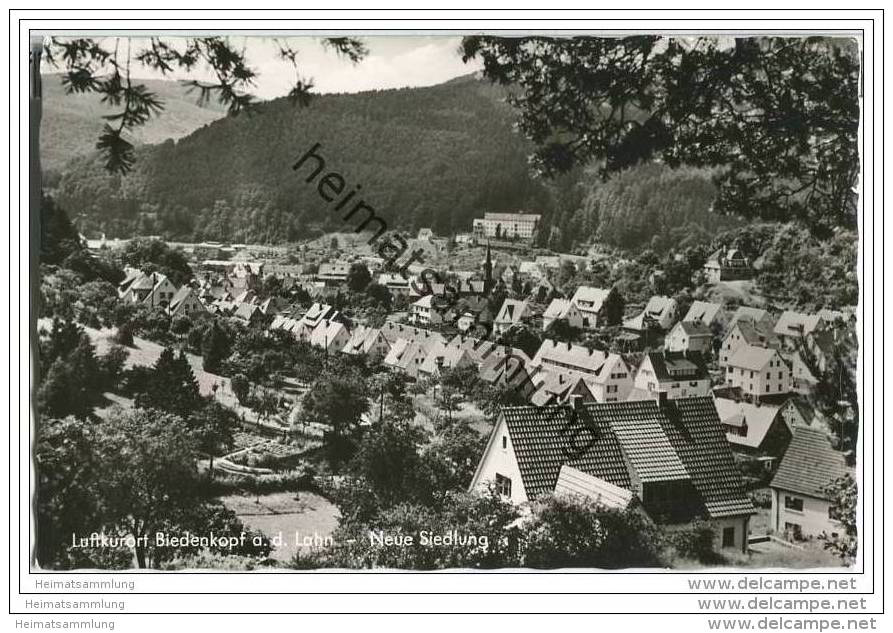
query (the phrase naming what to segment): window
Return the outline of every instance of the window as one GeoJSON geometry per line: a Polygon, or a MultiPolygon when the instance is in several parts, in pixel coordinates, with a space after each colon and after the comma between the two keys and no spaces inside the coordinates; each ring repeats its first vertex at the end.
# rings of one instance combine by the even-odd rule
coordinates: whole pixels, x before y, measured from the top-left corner
{"type": "Polygon", "coordinates": [[[729,527],[723,528],[722,535],[722,547],[735,547],[735,526],[729,527]]]}
{"type": "Polygon", "coordinates": [[[785,495],[785,509],[801,512],[803,511],[803,499],[789,496],[785,495]]]}
{"type": "Polygon", "coordinates": [[[798,524],[786,522],[785,525],[785,533],[791,537],[797,540],[802,540],[802,527],[798,524]]]}
{"type": "Polygon", "coordinates": [[[783,376],[782,372],[778,372],[778,378],[781,379],[782,379],[783,376]]]}
{"type": "Polygon", "coordinates": [[[495,477],[496,489],[499,494],[507,497],[511,497],[511,479],[497,473],[495,477]]]}
{"type": "Polygon", "coordinates": [[[503,436],[502,439],[502,447],[504,450],[507,449],[507,436],[503,436]]]}

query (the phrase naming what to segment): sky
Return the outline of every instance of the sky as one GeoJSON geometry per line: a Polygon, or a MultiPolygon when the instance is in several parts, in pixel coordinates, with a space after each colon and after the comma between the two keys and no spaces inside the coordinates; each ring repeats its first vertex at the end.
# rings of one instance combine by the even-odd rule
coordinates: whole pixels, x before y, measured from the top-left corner
{"type": "MultiPolygon", "coordinates": [[[[298,63],[302,79],[312,79],[315,93],[355,92],[378,89],[435,85],[480,69],[480,63],[474,60],[464,65],[459,52],[461,36],[377,36],[361,37],[369,50],[369,55],[356,65],[323,46],[320,39],[308,36],[283,38],[291,47],[299,52],[298,63]]],[[[279,59],[277,46],[272,39],[262,37],[236,36],[230,39],[234,45],[245,48],[250,65],[258,74],[256,84],[251,93],[262,99],[269,99],[286,95],[295,82],[295,70],[289,62],[279,59]]],[[[132,74],[138,78],[161,78],[161,74],[133,65],[132,74]]],[[[133,37],[130,42],[133,53],[146,46],[147,40],[133,37]]],[[[205,69],[200,69],[193,79],[211,79],[211,74],[205,69]]],[[[171,79],[183,79],[188,77],[181,73],[166,76],[171,79]]],[[[109,38],[102,43],[109,49],[114,48],[114,42],[109,38]]]]}

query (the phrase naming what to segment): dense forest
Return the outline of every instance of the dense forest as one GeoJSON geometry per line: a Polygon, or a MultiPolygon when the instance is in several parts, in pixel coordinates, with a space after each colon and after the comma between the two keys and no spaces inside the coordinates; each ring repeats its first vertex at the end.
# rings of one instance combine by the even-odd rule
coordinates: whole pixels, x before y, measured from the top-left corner
{"type": "MultiPolygon", "coordinates": [[[[41,149],[41,161],[43,169],[50,172],[51,179],[56,176],[69,160],[90,154],[94,151],[96,140],[105,122],[101,117],[112,114],[116,109],[103,102],[98,94],[68,94],[59,74],[44,74],[42,78],[42,112],[40,133],[41,149]]],[[[136,129],[131,140],[138,144],[160,143],[169,138],[178,139],[224,115],[226,109],[214,101],[199,105],[196,94],[178,82],[158,80],[139,80],[163,102],[164,110],[145,125],[136,129]]]]}
{"type": "Polygon", "coordinates": [[[138,148],[135,171],[125,177],[107,174],[95,156],[71,165],[55,193],[82,231],[105,231],[110,237],[154,232],[170,238],[273,242],[298,240],[325,229],[344,229],[343,221],[291,167],[316,142],[330,169],[341,173],[350,188],[361,183],[363,197],[392,228],[411,231],[421,226],[432,226],[441,233],[470,229],[471,218],[485,210],[541,209],[550,201],[544,186],[530,179],[525,158],[531,147],[513,131],[511,113],[499,90],[469,77],[428,88],[375,91],[357,94],[319,96],[303,109],[283,98],[262,104],[257,115],[223,118],[180,140],[138,148]]]}

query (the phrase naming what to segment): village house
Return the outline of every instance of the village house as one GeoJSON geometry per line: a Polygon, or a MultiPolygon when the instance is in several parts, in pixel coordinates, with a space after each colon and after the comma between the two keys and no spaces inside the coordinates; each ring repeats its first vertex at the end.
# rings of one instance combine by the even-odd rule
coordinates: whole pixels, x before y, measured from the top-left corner
{"type": "Polygon", "coordinates": [[[571,401],[575,396],[580,398],[584,402],[594,402],[595,399],[582,375],[572,372],[565,373],[559,372],[552,373],[541,373],[534,377],[535,390],[528,399],[530,403],[536,406],[544,406],[552,404],[563,404],[571,401]]]}
{"type": "Polygon", "coordinates": [[[443,322],[443,316],[436,304],[434,294],[428,294],[415,301],[411,306],[411,321],[420,326],[429,326],[435,324],[439,324],[443,322]]]}
{"type": "Polygon", "coordinates": [[[350,334],[346,326],[342,323],[338,321],[324,319],[317,324],[312,333],[309,342],[312,346],[320,348],[324,350],[329,354],[333,354],[344,349],[350,339],[350,334]]]}
{"type": "Polygon", "coordinates": [[[531,366],[542,371],[566,372],[573,371],[592,376],[597,376],[608,356],[605,352],[570,343],[557,342],[550,339],[545,339],[531,362],[531,366]]]}
{"type": "Polygon", "coordinates": [[[551,325],[557,321],[565,321],[570,327],[577,328],[583,328],[585,321],[583,315],[577,307],[572,301],[564,299],[553,299],[543,314],[543,331],[547,331],[551,325]]]}
{"type": "Polygon", "coordinates": [[[713,338],[712,329],[700,321],[687,322],[681,321],[674,325],[665,338],[664,348],[668,351],[696,352],[706,356],[712,354],[713,338]]]}
{"type": "Polygon", "coordinates": [[[770,530],[789,539],[813,538],[824,533],[834,536],[843,529],[835,518],[833,501],[826,491],[827,486],[849,472],[843,453],[833,449],[826,434],[818,428],[799,426],[793,428],[793,435],[770,485],[772,504],[770,516],[770,530]]]}
{"type": "Polygon", "coordinates": [[[316,279],[323,282],[328,286],[337,286],[346,282],[350,266],[350,262],[331,262],[320,264],[316,275],[316,279]]]}
{"type": "Polygon", "coordinates": [[[747,279],[751,278],[753,274],[750,260],[737,248],[726,249],[722,248],[713,253],[708,257],[703,269],[709,283],[717,283],[721,281],[727,281],[747,279]]]}
{"type": "Polygon", "coordinates": [[[545,494],[571,492],[619,509],[636,505],[661,524],[684,524],[700,518],[714,523],[719,546],[746,551],[749,520],[755,509],[747,494],[711,398],[631,402],[585,403],[575,396],[568,405],[506,407],[502,410],[471,482],[472,491],[492,484],[506,498],[519,505],[545,494]],[[568,448],[568,429],[581,428],[579,443],[568,448]]]}
{"type": "Polygon", "coordinates": [[[753,403],[726,398],[716,398],[715,403],[720,418],[726,430],[727,439],[735,451],[752,455],[780,458],[784,453],[792,436],[792,429],[796,426],[801,426],[809,424],[792,398],[779,405],[753,403]]]}
{"type": "Polygon", "coordinates": [[[770,397],[788,394],[792,391],[792,370],[778,350],[750,345],[743,345],[734,352],[726,365],[725,382],[728,387],[739,389],[742,395],[746,396],[754,402],[770,397]]]}
{"type": "Polygon", "coordinates": [[[431,345],[435,342],[444,342],[444,337],[440,333],[430,331],[426,329],[392,321],[385,321],[381,329],[382,333],[388,342],[393,346],[398,339],[406,339],[413,342],[421,342],[427,345],[431,345]]]}
{"type": "Polygon", "coordinates": [[[195,291],[190,287],[184,285],[174,296],[171,300],[167,308],[167,312],[171,317],[188,316],[194,313],[206,311],[204,304],[198,298],[195,291]]]}
{"type": "Polygon", "coordinates": [[[620,354],[610,353],[594,376],[586,375],[585,380],[593,399],[598,402],[611,402],[627,400],[634,386],[635,368],[629,365],[620,354]]]}
{"type": "Polygon", "coordinates": [[[722,305],[718,303],[714,303],[696,300],[691,305],[688,311],[681,322],[694,323],[700,323],[708,327],[712,326],[715,323],[719,322],[722,315],[722,305]]]}
{"type": "Polygon", "coordinates": [[[350,334],[350,339],[341,351],[349,355],[365,355],[374,360],[380,360],[384,359],[390,349],[390,345],[382,333],[380,329],[359,325],[350,334]]]}
{"type": "Polygon", "coordinates": [[[431,228],[420,228],[417,235],[417,240],[424,240],[429,241],[435,236],[431,228]]]}
{"type": "Polygon", "coordinates": [[[642,333],[650,327],[656,327],[664,331],[668,330],[673,324],[675,320],[677,307],[675,300],[666,296],[657,295],[650,298],[643,311],[639,314],[631,319],[624,321],[623,326],[624,329],[642,333]]]}
{"type": "Polygon", "coordinates": [[[609,324],[610,312],[616,312],[618,316],[622,315],[622,300],[614,288],[605,289],[579,285],[570,301],[580,312],[583,318],[583,327],[593,329],[609,324]]]}
{"type": "Polygon", "coordinates": [[[775,325],[774,332],[782,341],[785,347],[789,349],[796,349],[799,344],[808,336],[818,329],[823,328],[825,324],[819,315],[809,315],[792,311],[785,311],[779,318],[775,325]]]}
{"type": "Polygon", "coordinates": [[[739,306],[732,316],[727,326],[727,330],[731,328],[740,321],[744,321],[762,328],[767,328],[770,332],[774,326],[774,321],[771,314],[765,309],[747,306],[739,306]]]}
{"type": "Polygon", "coordinates": [[[523,323],[525,319],[528,319],[533,316],[528,303],[524,301],[512,299],[505,299],[494,321],[494,331],[496,335],[502,335],[512,327],[523,323]]]}
{"type": "Polygon", "coordinates": [[[504,348],[500,348],[484,358],[479,367],[479,375],[481,379],[489,384],[510,388],[523,398],[529,399],[536,390],[531,374],[537,370],[531,368],[529,359],[522,351],[514,349],[509,353],[505,353],[504,348]]]}
{"type": "Polygon", "coordinates": [[[249,324],[258,322],[263,319],[263,314],[258,305],[251,303],[239,303],[233,312],[232,317],[244,323],[249,324]]]}
{"type": "Polygon", "coordinates": [[[401,371],[408,376],[415,379],[420,375],[420,369],[422,364],[428,356],[430,349],[430,344],[426,344],[421,342],[401,338],[392,343],[389,351],[385,358],[384,363],[387,366],[401,371]]]}
{"type": "Polygon", "coordinates": [[[711,391],[711,380],[703,358],[699,353],[671,352],[647,352],[635,376],[634,390],[630,395],[630,399],[653,399],[663,392],[670,400],[708,396],[711,391]]]}
{"type": "Polygon", "coordinates": [[[126,278],[119,285],[118,290],[120,299],[128,303],[137,303],[154,307],[167,307],[173,299],[178,290],[165,274],[155,272],[147,274],[140,271],[130,271],[126,278]]]}
{"type": "Polygon", "coordinates": [[[721,344],[718,361],[721,367],[727,366],[730,358],[735,354],[740,347],[747,345],[777,349],[781,349],[781,342],[768,325],[763,321],[752,322],[745,319],[738,319],[729,329],[721,344]]]}
{"type": "Polygon", "coordinates": [[[385,287],[395,296],[402,295],[406,296],[410,294],[411,290],[411,283],[409,278],[403,275],[396,273],[380,273],[377,283],[385,287]]]}
{"type": "Polygon", "coordinates": [[[437,376],[441,371],[451,369],[458,369],[476,365],[466,350],[459,347],[453,347],[438,342],[431,347],[428,354],[422,363],[419,368],[420,373],[430,376],[437,376]]]}

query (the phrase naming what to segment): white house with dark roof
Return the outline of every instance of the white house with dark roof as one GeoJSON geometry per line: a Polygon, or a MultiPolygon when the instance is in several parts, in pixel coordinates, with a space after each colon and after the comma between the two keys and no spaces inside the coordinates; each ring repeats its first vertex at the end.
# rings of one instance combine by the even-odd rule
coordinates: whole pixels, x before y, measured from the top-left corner
{"type": "Polygon", "coordinates": [[[652,399],[661,394],[672,400],[684,398],[703,397],[711,393],[711,380],[702,356],[697,353],[671,352],[648,352],[639,367],[635,377],[634,388],[630,395],[630,399],[652,399]]]}
{"type": "Polygon", "coordinates": [[[849,473],[843,453],[833,449],[827,435],[818,428],[800,426],[793,429],[793,436],[770,484],[772,503],[770,515],[770,530],[791,539],[816,537],[824,533],[833,535],[843,530],[834,515],[832,500],[825,488],[837,479],[849,473]]]}
{"type": "Polygon", "coordinates": [[[680,321],[675,324],[665,338],[664,348],[668,351],[695,352],[708,355],[712,353],[713,335],[711,328],[699,321],[690,322],[680,321]]]}
{"type": "Polygon", "coordinates": [[[545,494],[582,494],[609,507],[627,507],[634,503],[659,523],[681,524],[702,518],[715,524],[718,546],[746,550],[749,518],[756,511],[746,492],[711,397],[669,401],[586,403],[574,397],[569,405],[504,407],[495,425],[471,483],[470,490],[491,486],[515,504],[523,504],[545,494]]]}
{"type": "Polygon", "coordinates": [[[738,348],[726,363],[725,386],[741,389],[741,393],[757,400],[770,396],[776,396],[790,393],[792,389],[792,369],[776,349],[745,345],[738,348]]]}

